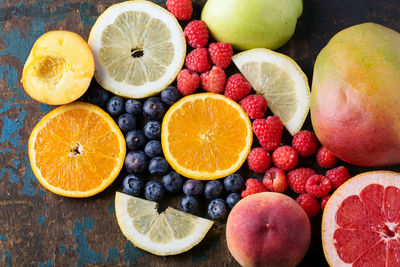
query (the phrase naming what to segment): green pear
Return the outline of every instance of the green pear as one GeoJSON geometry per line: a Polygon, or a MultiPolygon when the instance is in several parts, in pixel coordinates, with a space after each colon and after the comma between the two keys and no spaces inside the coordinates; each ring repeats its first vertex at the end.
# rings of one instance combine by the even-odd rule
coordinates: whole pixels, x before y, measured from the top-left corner
{"type": "Polygon", "coordinates": [[[297,19],[301,16],[303,7],[302,0],[208,0],[202,11],[201,18],[207,25],[211,34],[217,41],[230,43],[234,49],[245,50],[255,48],[262,48],[277,49],[286,43],[291,37],[295,30],[297,19]]]}

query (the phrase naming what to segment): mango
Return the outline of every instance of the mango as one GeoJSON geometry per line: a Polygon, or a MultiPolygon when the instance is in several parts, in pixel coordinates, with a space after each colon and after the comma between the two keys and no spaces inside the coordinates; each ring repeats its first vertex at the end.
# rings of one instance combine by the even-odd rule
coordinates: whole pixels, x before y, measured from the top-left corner
{"type": "Polygon", "coordinates": [[[342,160],[355,165],[366,166],[386,166],[400,163],[400,34],[392,29],[373,23],[365,23],[347,28],[336,34],[320,52],[315,62],[311,96],[311,119],[314,130],[320,142],[342,160]]]}

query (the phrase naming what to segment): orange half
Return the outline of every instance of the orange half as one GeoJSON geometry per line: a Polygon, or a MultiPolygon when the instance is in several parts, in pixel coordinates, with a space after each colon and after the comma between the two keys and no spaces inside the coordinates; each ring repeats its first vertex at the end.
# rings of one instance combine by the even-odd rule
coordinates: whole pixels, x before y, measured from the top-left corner
{"type": "Polygon", "coordinates": [[[33,172],[43,186],[55,194],[71,197],[88,197],[100,192],[113,182],[122,168],[126,152],[125,139],[119,128],[110,116],[100,108],[88,103],[78,102],[58,107],[43,117],[33,130],[29,139],[29,157],[33,172]]]}
{"type": "Polygon", "coordinates": [[[162,146],[165,157],[169,163],[177,172],[186,177],[199,180],[212,180],[227,176],[239,169],[246,159],[251,147],[252,141],[252,132],[251,123],[247,115],[240,106],[240,105],[222,95],[209,93],[202,93],[188,96],[183,98],[172,106],[165,115],[162,125],[162,146]]]}

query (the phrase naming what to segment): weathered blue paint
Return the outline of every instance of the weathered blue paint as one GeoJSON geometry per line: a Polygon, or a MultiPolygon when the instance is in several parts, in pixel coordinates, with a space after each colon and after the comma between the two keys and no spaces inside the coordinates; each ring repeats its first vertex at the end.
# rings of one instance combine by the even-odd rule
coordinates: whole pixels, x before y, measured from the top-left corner
{"type": "Polygon", "coordinates": [[[44,223],[46,219],[47,218],[43,215],[38,215],[36,219],[37,219],[37,223],[38,222],[40,226],[43,226],[44,223]]]}
{"type": "Polygon", "coordinates": [[[124,248],[124,262],[128,264],[130,266],[134,265],[136,260],[143,255],[143,251],[136,247],[129,241],[127,241],[124,248]]]}
{"type": "Polygon", "coordinates": [[[58,246],[59,252],[62,256],[66,251],[66,249],[65,245],[60,245],[58,246]]]}
{"type": "Polygon", "coordinates": [[[0,253],[0,263],[2,262],[5,264],[0,266],[11,267],[12,258],[12,254],[8,251],[6,250],[2,253],[4,254],[4,258],[3,260],[1,254],[2,256],[1,250],[0,253]]]}
{"type": "Polygon", "coordinates": [[[46,104],[40,103],[40,112],[47,114],[48,113],[53,109],[52,106],[46,104]]]}
{"type": "Polygon", "coordinates": [[[65,231],[66,235],[69,235],[69,231],[67,230],[65,231]]]}
{"type": "Polygon", "coordinates": [[[79,8],[80,18],[83,24],[84,29],[85,28],[89,26],[93,26],[96,20],[96,18],[90,15],[90,10],[96,9],[95,8],[91,2],[85,2],[80,4],[80,10],[79,8]]]}
{"type": "Polygon", "coordinates": [[[1,234],[3,235],[0,235],[0,241],[7,241],[8,239],[6,235],[5,234],[1,234]]]}
{"type": "Polygon", "coordinates": [[[121,255],[120,254],[117,248],[115,247],[111,248],[108,249],[108,254],[106,260],[108,262],[115,262],[117,263],[118,262],[117,258],[121,255]]]}
{"type": "Polygon", "coordinates": [[[54,264],[53,260],[48,260],[47,263],[43,263],[39,262],[38,265],[38,267],[53,267],[54,265],[54,264]]]}
{"type": "Polygon", "coordinates": [[[220,236],[211,236],[206,239],[201,242],[203,243],[200,243],[199,247],[194,247],[191,251],[191,262],[193,263],[197,263],[205,261],[208,259],[208,253],[210,250],[215,251],[220,241],[220,236]]]}
{"type": "Polygon", "coordinates": [[[114,213],[115,211],[115,199],[114,199],[109,203],[108,208],[108,212],[110,213],[114,213]]]}
{"type": "Polygon", "coordinates": [[[23,176],[23,187],[20,191],[20,194],[23,195],[34,196],[35,194],[35,189],[33,185],[33,183],[36,183],[37,184],[38,182],[36,178],[33,174],[29,161],[28,157],[26,155],[23,160],[23,163],[26,168],[25,172],[23,176]]]}

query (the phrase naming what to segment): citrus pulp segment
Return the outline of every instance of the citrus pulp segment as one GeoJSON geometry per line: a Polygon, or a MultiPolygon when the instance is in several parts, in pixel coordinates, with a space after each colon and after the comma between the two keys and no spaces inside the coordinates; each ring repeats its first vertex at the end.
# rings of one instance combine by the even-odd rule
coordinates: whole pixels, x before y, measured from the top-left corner
{"type": "Polygon", "coordinates": [[[134,98],[144,98],[158,93],[172,82],[176,77],[183,64],[186,51],[186,44],[182,29],[174,16],[165,9],[148,1],[135,0],[123,2],[109,7],[97,20],[90,33],[89,44],[93,52],[95,63],[95,78],[104,88],[120,96],[134,98]]]}
{"type": "Polygon", "coordinates": [[[52,192],[63,196],[74,197],[88,197],[100,192],[113,182],[122,168],[126,151],[125,139],[118,127],[110,116],[100,108],[92,104],[76,102],[71,104],[58,107],[43,117],[33,130],[29,139],[29,157],[33,172],[39,181],[44,187],[52,192]]]}
{"type": "Polygon", "coordinates": [[[358,175],[349,180],[337,189],[328,201],[324,210],[322,224],[322,243],[326,259],[331,266],[352,266],[356,267],[369,266],[400,266],[400,174],[388,171],[373,171],[358,175]]]}
{"type": "Polygon", "coordinates": [[[232,60],[241,72],[251,84],[256,92],[266,98],[269,107],[274,114],[280,117],[281,121],[292,135],[296,134],[301,128],[307,116],[310,106],[310,91],[307,78],[295,61],[285,55],[266,49],[260,48],[256,48],[234,55],[232,60]]]}
{"type": "Polygon", "coordinates": [[[251,147],[252,141],[252,128],[251,123],[247,115],[237,103],[219,94],[207,93],[202,93],[184,97],[169,109],[163,119],[161,136],[162,142],[162,146],[165,157],[169,163],[177,172],[186,177],[201,180],[212,180],[227,176],[238,170],[246,159],[251,147]]]}
{"type": "Polygon", "coordinates": [[[201,241],[212,226],[213,222],[209,220],[186,213],[169,207],[163,213],[158,213],[157,208],[158,203],[117,192],[115,198],[115,207],[117,220],[123,234],[136,246],[151,253],[162,256],[179,254],[190,249],[201,241]]]}

